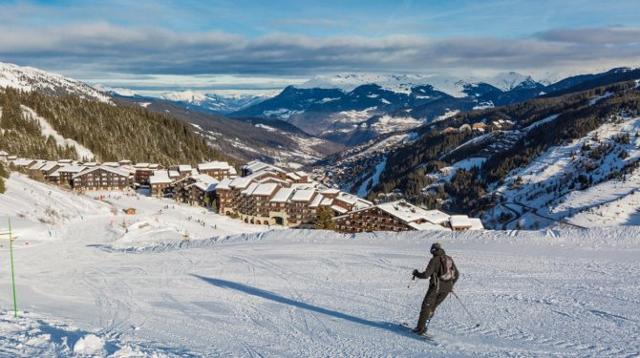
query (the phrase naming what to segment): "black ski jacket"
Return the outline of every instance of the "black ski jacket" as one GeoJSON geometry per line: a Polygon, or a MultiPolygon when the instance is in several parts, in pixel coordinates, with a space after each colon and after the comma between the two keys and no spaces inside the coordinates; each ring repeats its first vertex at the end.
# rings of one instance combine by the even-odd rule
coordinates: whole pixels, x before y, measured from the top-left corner
{"type": "MultiPolygon", "coordinates": [[[[440,282],[439,277],[443,271],[441,258],[446,255],[445,251],[443,249],[439,249],[434,253],[427,266],[424,272],[420,272],[415,276],[421,279],[425,279],[430,278],[430,286],[439,286],[440,282]]],[[[453,267],[455,271],[455,276],[451,283],[451,289],[459,279],[460,273],[454,262],[453,267]]]]}

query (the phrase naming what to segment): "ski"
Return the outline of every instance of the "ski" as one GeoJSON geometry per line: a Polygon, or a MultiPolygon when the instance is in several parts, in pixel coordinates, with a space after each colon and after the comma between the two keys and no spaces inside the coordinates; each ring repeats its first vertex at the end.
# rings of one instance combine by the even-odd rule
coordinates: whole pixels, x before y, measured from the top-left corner
{"type": "Polygon", "coordinates": [[[418,334],[414,332],[413,333],[413,328],[407,323],[404,322],[399,324],[399,327],[411,335],[418,338],[423,340],[428,343],[435,346],[439,346],[439,342],[435,341],[434,336],[425,332],[424,334],[418,334]]]}

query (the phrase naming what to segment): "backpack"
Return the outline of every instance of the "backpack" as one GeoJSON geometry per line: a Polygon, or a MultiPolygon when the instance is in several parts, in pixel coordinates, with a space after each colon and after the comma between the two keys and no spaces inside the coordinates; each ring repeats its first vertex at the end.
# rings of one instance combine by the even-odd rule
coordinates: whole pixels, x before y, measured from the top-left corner
{"type": "Polygon", "coordinates": [[[454,268],[454,263],[452,258],[446,255],[440,257],[441,266],[439,278],[442,281],[451,281],[455,279],[458,274],[454,268]]]}

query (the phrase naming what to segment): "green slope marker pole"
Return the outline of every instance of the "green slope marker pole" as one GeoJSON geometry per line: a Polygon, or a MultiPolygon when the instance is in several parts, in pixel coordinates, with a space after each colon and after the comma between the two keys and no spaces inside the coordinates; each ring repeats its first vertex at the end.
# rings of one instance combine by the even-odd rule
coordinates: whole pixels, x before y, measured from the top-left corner
{"type": "Polygon", "coordinates": [[[10,218],[8,218],[9,237],[10,257],[10,262],[12,282],[13,305],[14,311],[14,317],[16,318],[18,317],[17,312],[17,300],[16,296],[15,273],[14,266],[13,247],[13,243],[12,230],[10,218]]]}

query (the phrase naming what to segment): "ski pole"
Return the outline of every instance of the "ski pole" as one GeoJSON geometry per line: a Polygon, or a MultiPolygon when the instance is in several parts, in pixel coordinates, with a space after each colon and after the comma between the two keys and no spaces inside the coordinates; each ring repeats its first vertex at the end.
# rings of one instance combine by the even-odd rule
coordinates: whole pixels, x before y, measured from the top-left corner
{"type": "MultiPolygon", "coordinates": [[[[479,322],[469,311],[455,292],[452,290],[451,292],[454,296],[459,302],[467,314],[473,321],[478,322],[479,322]]],[[[476,323],[475,327],[479,327],[480,325],[480,323],[476,323]]]]}
{"type": "Polygon", "coordinates": [[[410,289],[412,282],[415,281],[415,276],[412,276],[412,278],[407,287],[409,289],[410,289]]]}

